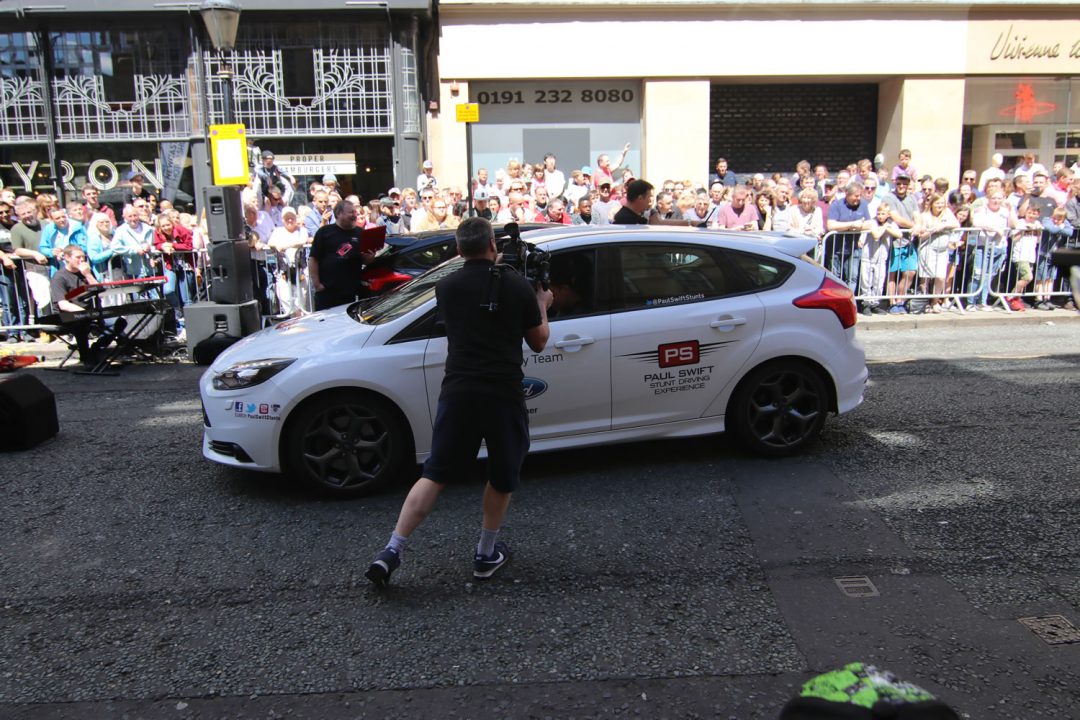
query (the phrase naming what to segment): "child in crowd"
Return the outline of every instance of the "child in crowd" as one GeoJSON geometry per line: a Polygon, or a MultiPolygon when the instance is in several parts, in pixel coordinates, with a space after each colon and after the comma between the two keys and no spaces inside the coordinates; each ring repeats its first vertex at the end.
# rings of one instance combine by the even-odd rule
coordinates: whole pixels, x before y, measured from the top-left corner
{"type": "Polygon", "coordinates": [[[1012,233],[1012,247],[1011,258],[1016,274],[1016,280],[1012,291],[1013,297],[1007,300],[1009,307],[1014,311],[1021,312],[1028,308],[1021,296],[1029,282],[1033,279],[1033,267],[1037,261],[1040,241],[1043,231],[1043,227],[1039,220],[1039,207],[1026,199],[1018,209],[1018,220],[1012,233]]]}
{"type": "Polygon", "coordinates": [[[1064,245],[1068,239],[1073,235],[1074,229],[1067,219],[1067,211],[1063,206],[1053,210],[1051,217],[1042,220],[1043,231],[1040,239],[1035,274],[1035,289],[1037,309],[1044,310],[1052,310],[1056,308],[1050,301],[1050,295],[1053,284],[1057,277],[1058,269],[1052,263],[1051,255],[1055,249],[1064,245]]]}
{"type": "MultiPolygon", "coordinates": [[[[885,288],[886,270],[891,242],[902,237],[902,231],[892,219],[888,207],[879,205],[869,231],[861,234],[858,245],[862,252],[860,264],[860,282],[864,294],[871,296],[881,296],[885,288]]],[[[875,298],[864,301],[863,314],[887,313],[880,305],[880,301],[875,298]]]]}
{"type": "MultiPolygon", "coordinates": [[[[901,233],[901,235],[892,239],[893,247],[888,269],[887,293],[890,297],[891,306],[888,312],[892,314],[906,314],[908,311],[905,304],[911,287],[914,283],[918,266],[918,259],[915,244],[908,235],[901,233]]],[[[889,206],[881,205],[879,209],[889,206]]]]}

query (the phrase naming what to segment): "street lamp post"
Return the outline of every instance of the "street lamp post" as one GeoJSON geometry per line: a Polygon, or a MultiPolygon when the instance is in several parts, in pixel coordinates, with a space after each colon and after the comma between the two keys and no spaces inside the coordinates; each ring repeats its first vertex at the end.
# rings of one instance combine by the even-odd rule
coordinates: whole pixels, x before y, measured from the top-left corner
{"type": "Polygon", "coordinates": [[[225,124],[235,124],[235,114],[233,96],[233,74],[231,65],[224,61],[224,53],[234,49],[241,9],[239,0],[202,0],[200,12],[212,44],[220,58],[218,77],[222,80],[223,96],[223,120],[225,124]]]}

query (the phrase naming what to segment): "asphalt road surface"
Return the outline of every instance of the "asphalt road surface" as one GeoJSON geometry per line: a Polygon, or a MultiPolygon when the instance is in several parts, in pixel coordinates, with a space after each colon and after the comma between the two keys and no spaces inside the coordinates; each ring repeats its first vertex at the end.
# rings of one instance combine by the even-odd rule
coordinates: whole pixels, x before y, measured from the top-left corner
{"type": "Polygon", "coordinates": [[[772,718],[806,678],[856,660],[876,663],[932,691],[970,718],[1080,718],[1080,643],[1049,645],[1017,620],[1058,614],[1080,627],[1080,450],[1080,323],[1010,327],[932,328],[864,332],[873,381],[859,410],[830,422],[818,446],[802,457],[776,462],[749,458],[722,437],[648,443],[532,456],[503,534],[516,554],[493,582],[471,583],[471,557],[478,529],[481,481],[447,489],[429,522],[413,537],[389,592],[372,592],[361,575],[369,559],[385,543],[406,487],[354,502],[310,498],[283,478],[228,470],[201,460],[196,367],[129,367],[117,378],[87,378],[32,370],[57,392],[63,433],[32,451],[0,456],[0,718],[591,718],[772,718]],[[835,578],[865,576],[874,595],[848,598],[835,578]]]}

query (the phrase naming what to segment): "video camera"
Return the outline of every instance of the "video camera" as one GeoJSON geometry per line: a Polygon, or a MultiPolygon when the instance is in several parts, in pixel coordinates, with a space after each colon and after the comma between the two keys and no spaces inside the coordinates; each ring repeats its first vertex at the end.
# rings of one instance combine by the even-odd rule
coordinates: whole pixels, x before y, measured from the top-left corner
{"type": "Polygon", "coordinates": [[[513,222],[505,224],[502,231],[507,237],[496,244],[502,256],[502,264],[507,266],[521,274],[532,284],[547,290],[550,285],[549,262],[549,253],[536,247],[522,239],[518,224],[513,222]]]}
{"type": "Polygon", "coordinates": [[[511,222],[504,225],[503,234],[507,237],[497,240],[496,245],[503,261],[491,268],[491,280],[487,302],[481,305],[491,312],[497,312],[502,269],[508,268],[522,275],[535,287],[539,286],[546,290],[550,288],[549,253],[521,239],[519,224],[511,222]]]}

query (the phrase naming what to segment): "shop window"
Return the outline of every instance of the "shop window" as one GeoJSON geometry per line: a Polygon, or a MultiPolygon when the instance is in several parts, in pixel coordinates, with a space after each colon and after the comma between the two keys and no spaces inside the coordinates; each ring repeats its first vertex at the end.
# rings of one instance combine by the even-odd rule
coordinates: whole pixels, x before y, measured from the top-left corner
{"type": "Polygon", "coordinates": [[[310,46],[300,48],[285,48],[281,50],[283,85],[283,95],[295,106],[306,100],[316,96],[314,55],[310,46]]]}
{"type": "Polygon", "coordinates": [[[995,133],[994,146],[996,150],[1038,150],[1041,146],[1041,132],[1037,131],[1032,131],[1023,130],[1019,131],[1007,131],[995,133]]]}
{"type": "Polygon", "coordinates": [[[1054,158],[1055,162],[1062,161],[1067,167],[1080,162],[1080,131],[1066,131],[1056,133],[1055,143],[1054,158]]]}
{"type": "Polygon", "coordinates": [[[136,99],[135,76],[135,58],[132,52],[113,52],[111,53],[101,53],[102,59],[101,66],[103,86],[106,99],[109,103],[133,103],[136,99]]]}

